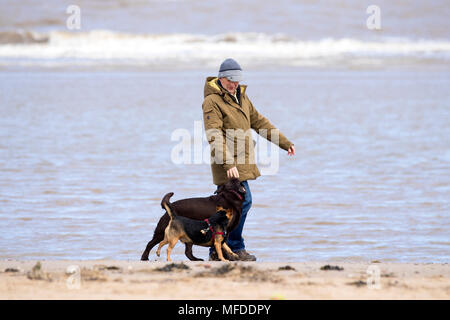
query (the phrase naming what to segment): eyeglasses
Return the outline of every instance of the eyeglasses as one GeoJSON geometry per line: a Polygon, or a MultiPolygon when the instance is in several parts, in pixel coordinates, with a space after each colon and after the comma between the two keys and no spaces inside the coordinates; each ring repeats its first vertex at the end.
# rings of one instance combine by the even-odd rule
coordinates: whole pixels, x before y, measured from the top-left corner
{"type": "Polygon", "coordinates": [[[233,84],[237,84],[238,86],[239,82],[240,81],[235,81],[231,80],[228,78],[226,78],[227,80],[233,84]]]}

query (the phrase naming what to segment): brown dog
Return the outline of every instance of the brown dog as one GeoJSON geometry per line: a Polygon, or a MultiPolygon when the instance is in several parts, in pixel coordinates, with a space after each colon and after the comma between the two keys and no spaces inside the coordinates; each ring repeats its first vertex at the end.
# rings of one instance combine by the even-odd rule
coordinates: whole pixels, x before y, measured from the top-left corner
{"type": "Polygon", "coordinates": [[[238,258],[237,254],[233,253],[226,243],[226,229],[232,220],[233,214],[233,209],[224,209],[218,205],[216,213],[208,219],[202,221],[194,220],[189,218],[178,216],[169,208],[168,201],[172,194],[167,194],[163,200],[163,205],[170,217],[170,221],[165,231],[165,235],[164,240],[160,243],[156,253],[159,258],[161,249],[164,245],[168,244],[167,253],[167,261],[171,261],[170,255],[173,248],[179,240],[185,243],[195,244],[208,247],[215,246],[220,261],[229,261],[223,257],[222,248],[226,251],[228,255],[236,259],[238,258]]]}
{"type": "MultiPolygon", "coordinates": [[[[203,220],[208,218],[215,214],[217,206],[227,209],[234,209],[232,220],[226,231],[231,232],[239,223],[241,215],[242,206],[245,196],[245,189],[241,184],[239,179],[233,178],[217,189],[216,194],[208,197],[200,198],[192,198],[179,200],[172,203],[168,203],[172,211],[175,211],[177,215],[197,220],[203,220]]],[[[160,219],[156,227],[152,238],[148,243],[141,257],[141,260],[148,260],[149,253],[153,247],[164,239],[165,232],[170,220],[167,211],[160,219]]],[[[201,261],[202,259],[196,258],[192,253],[192,243],[185,243],[185,255],[191,260],[201,261]]],[[[162,208],[165,209],[162,202],[162,208]]]]}

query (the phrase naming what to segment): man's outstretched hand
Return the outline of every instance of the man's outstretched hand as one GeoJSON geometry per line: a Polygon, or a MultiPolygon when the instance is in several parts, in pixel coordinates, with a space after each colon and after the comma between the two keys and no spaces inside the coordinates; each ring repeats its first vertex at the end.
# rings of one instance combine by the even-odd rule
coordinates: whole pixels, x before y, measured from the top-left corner
{"type": "Polygon", "coordinates": [[[295,150],[294,145],[291,145],[288,150],[288,155],[293,156],[295,155],[295,150]]]}

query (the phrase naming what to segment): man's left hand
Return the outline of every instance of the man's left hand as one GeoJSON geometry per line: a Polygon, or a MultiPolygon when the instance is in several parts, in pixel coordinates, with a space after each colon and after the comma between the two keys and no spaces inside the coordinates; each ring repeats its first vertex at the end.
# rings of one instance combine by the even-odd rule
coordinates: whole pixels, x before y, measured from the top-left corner
{"type": "Polygon", "coordinates": [[[295,150],[294,145],[291,145],[288,150],[288,155],[293,156],[295,155],[295,150]]]}

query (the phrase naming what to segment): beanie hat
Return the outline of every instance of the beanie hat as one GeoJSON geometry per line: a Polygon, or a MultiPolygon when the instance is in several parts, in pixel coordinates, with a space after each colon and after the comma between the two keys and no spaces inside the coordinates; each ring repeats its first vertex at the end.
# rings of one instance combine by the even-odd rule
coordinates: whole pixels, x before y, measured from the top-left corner
{"type": "Polygon", "coordinates": [[[229,58],[222,62],[222,63],[219,70],[218,77],[220,78],[225,77],[229,80],[234,82],[238,82],[242,81],[242,69],[240,66],[234,59],[229,58]]]}

